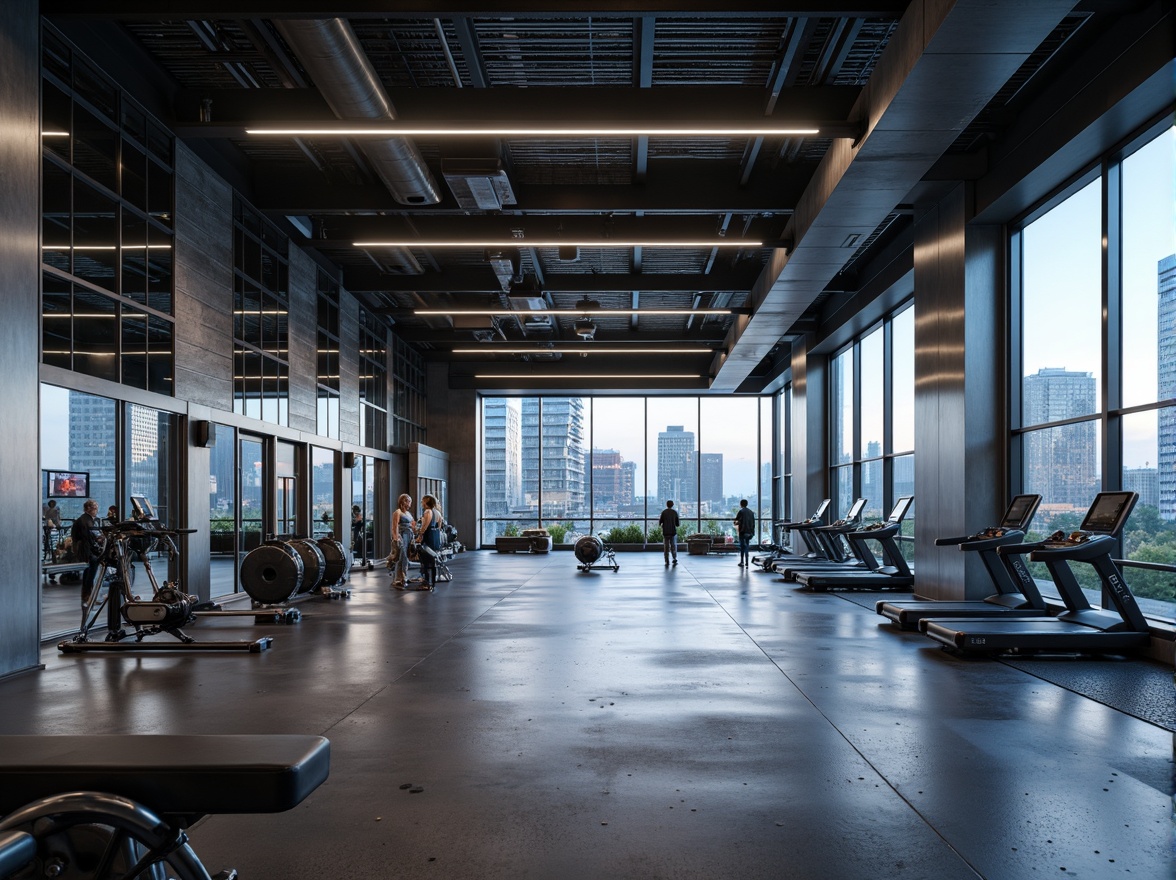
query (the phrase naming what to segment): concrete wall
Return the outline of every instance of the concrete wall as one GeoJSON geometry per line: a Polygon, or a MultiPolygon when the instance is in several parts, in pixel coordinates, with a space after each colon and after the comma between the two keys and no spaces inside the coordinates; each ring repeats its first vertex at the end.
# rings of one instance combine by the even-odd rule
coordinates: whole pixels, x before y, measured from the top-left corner
{"type": "Polygon", "coordinates": [[[0,395],[0,471],[4,480],[4,503],[0,505],[0,556],[4,561],[4,580],[0,590],[0,676],[31,668],[39,662],[39,627],[40,470],[38,449],[40,326],[40,77],[38,4],[33,0],[14,0],[5,4],[0,21],[0,239],[0,365],[4,378],[4,393],[0,395]]]}

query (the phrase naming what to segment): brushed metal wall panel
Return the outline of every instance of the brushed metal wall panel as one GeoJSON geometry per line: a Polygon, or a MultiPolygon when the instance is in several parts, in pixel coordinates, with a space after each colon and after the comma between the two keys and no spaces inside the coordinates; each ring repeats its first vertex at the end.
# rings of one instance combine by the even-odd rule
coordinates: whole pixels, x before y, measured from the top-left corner
{"type": "Polygon", "coordinates": [[[298,247],[291,247],[289,254],[289,426],[313,434],[317,431],[317,265],[298,247]]]}
{"type": "Polygon", "coordinates": [[[0,147],[0,294],[0,365],[4,378],[4,392],[0,397],[0,474],[5,475],[0,504],[0,558],[4,558],[4,585],[0,592],[0,676],[33,667],[39,663],[40,570],[39,551],[41,544],[39,451],[37,442],[39,414],[40,266],[39,217],[41,144],[39,110],[39,14],[36,0],[15,0],[5,4],[0,28],[0,118],[4,119],[0,147]]]}

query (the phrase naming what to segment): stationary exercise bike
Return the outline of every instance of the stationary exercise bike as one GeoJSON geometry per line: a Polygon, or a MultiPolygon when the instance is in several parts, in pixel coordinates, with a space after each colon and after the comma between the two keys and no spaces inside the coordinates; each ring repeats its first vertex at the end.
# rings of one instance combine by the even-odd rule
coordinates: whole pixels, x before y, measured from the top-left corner
{"type": "Polygon", "coordinates": [[[165,528],[159,523],[149,502],[143,496],[132,496],[136,519],[103,528],[105,540],[89,601],[83,609],[81,625],[77,636],[58,644],[58,649],[63,652],[196,649],[201,650],[244,650],[254,653],[266,650],[272,642],[271,636],[245,641],[199,642],[180,628],[194,621],[194,608],[199,601],[197,597],[184,593],[174,580],[159,584],[151,566],[149,551],[154,548],[166,553],[170,563],[179,557],[175,537],[196,531],[165,528]],[[133,593],[136,561],[140,562],[152,589],[151,599],[145,601],[133,593]],[[104,641],[91,641],[91,632],[96,625],[104,606],[106,608],[107,631],[104,641]],[[159,634],[171,635],[180,643],[144,641],[148,637],[159,634]]]}

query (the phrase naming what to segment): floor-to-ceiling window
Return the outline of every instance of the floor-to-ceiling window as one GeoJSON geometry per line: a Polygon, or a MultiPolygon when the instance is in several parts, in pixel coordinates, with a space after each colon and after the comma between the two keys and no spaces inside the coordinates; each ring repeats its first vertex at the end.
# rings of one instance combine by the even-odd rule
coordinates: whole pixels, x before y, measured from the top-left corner
{"type": "MultiPolygon", "coordinates": [[[[1097,491],[1120,488],[1139,492],[1139,502],[1124,531],[1122,554],[1129,561],[1125,576],[1147,614],[1171,619],[1176,609],[1176,572],[1131,566],[1130,561],[1162,566],[1176,562],[1176,223],[1172,207],[1176,202],[1176,127],[1147,132],[1124,150],[1108,156],[1031,213],[1014,230],[1010,240],[1012,311],[1011,461],[1013,490],[1040,492],[1044,500],[1034,523],[1035,534],[1076,527],[1097,491]]],[[[1089,572],[1079,571],[1080,580],[1096,603],[1098,582],[1089,572]]]]}
{"type": "Polygon", "coordinates": [[[210,427],[216,439],[209,452],[209,474],[210,512],[209,535],[210,563],[210,595],[214,597],[226,596],[237,591],[237,540],[238,536],[239,490],[237,475],[237,454],[236,431],[230,426],[215,424],[210,427]]]}
{"type": "Polygon", "coordinates": [[[661,542],[658,518],[668,499],[674,501],[682,521],[680,537],[699,531],[734,536],[733,517],[741,499],[747,499],[764,539],[770,538],[774,455],[773,438],[774,402],[773,397],[488,397],[481,399],[482,489],[481,542],[542,525],[558,543],[570,543],[581,534],[604,533],[615,543],[661,542]]]}
{"type": "MultiPolygon", "coordinates": [[[[858,496],[867,499],[862,518],[868,523],[886,518],[898,498],[914,494],[914,311],[907,304],[867,330],[830,359],[830,486],[838,515],[844,515],[858,496]]],[[[914,559],[914,505],[910,506],[897,539],[899,547],[908,562],[914,559]]]]}

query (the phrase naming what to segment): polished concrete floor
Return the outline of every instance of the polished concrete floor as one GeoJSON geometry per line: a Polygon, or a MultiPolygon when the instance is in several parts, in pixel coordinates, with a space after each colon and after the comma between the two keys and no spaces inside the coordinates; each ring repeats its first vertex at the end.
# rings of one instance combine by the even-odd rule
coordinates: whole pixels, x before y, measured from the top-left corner
{"type": "Polygon", "coordinates": [[[681,565],[666,570],[659,554],[620,554],[621,571],[578,573],[570,553],[501,556],[484,550],[454,559],[455,580],[433,592],[392,592],[383,570],[353,576],[353,599],[303,603],[303,621],[289,626],[204,621],[190,631],[201,638],[275,637],[272,650],[261,654],[60,655],[48,645],[44,670],[0,682],[0,733],[316,733],[332,742],[332,777],[300,807],[283,815],[210,817],[191,830],[194,847],[211,869],[235,865],[245,878],[862,878],[1172,877],[1172,733],[1003,663],[952,658],[919,635],[895,633],[857,599],[803,593],[767,574],[739,569],[732,558],[681,556],[681,565]]]}

